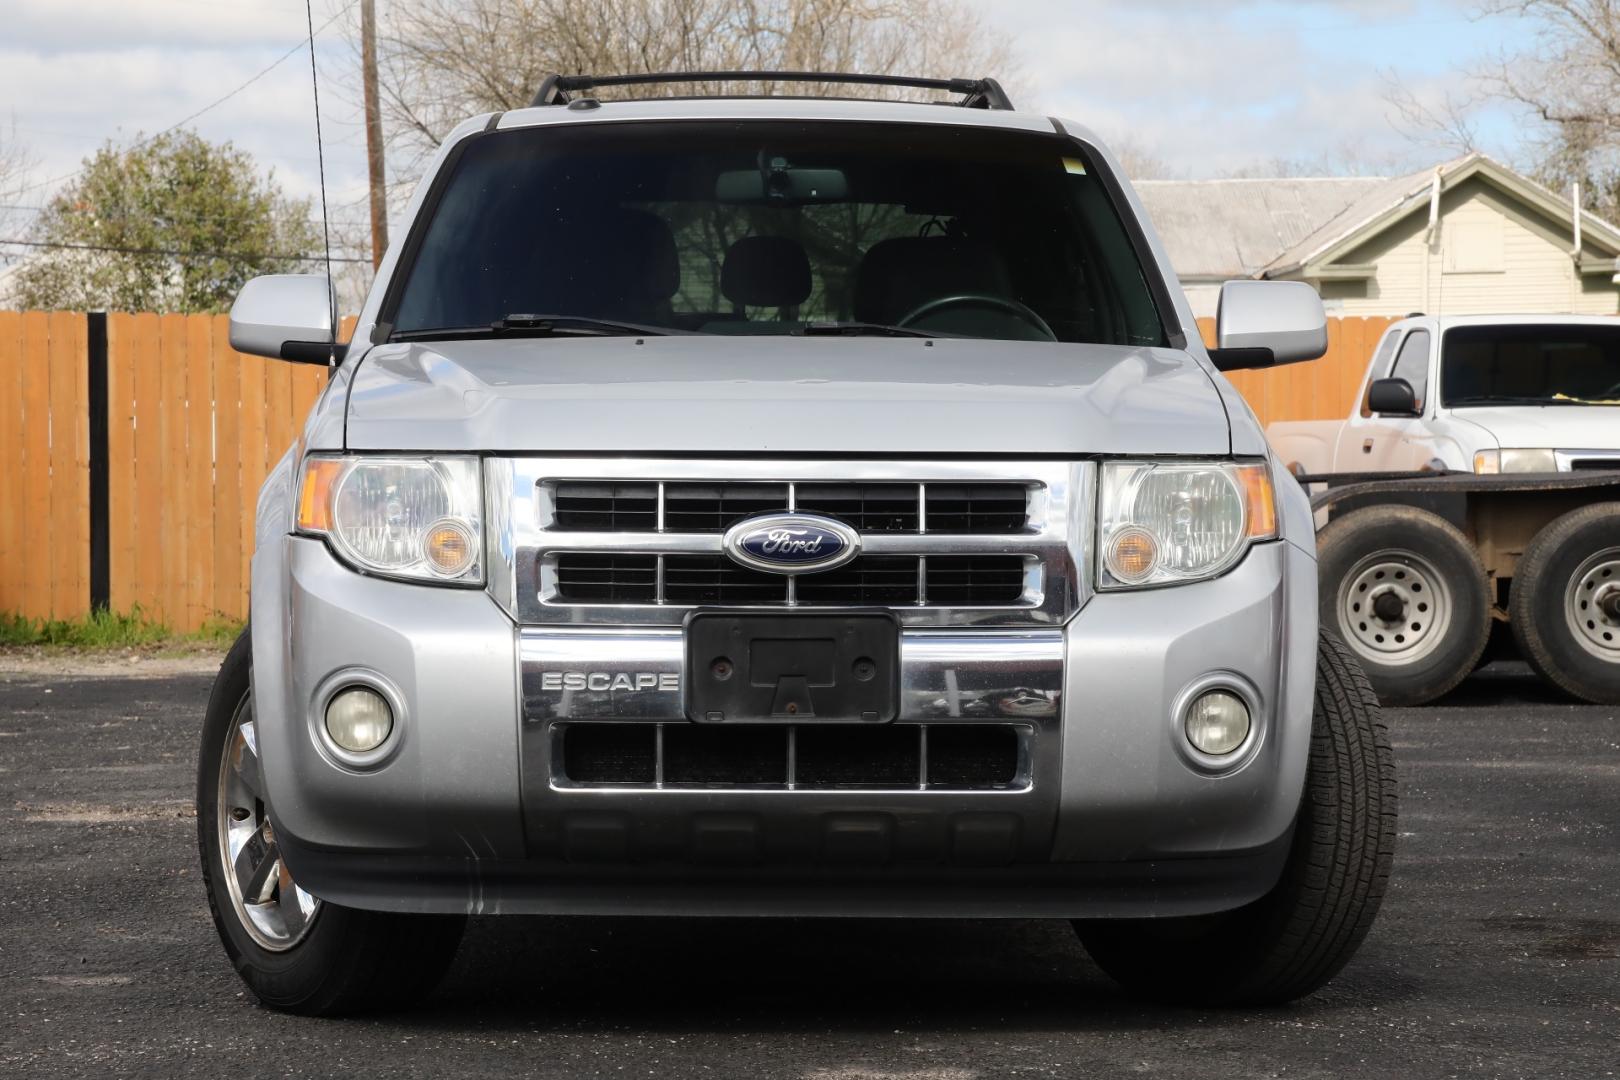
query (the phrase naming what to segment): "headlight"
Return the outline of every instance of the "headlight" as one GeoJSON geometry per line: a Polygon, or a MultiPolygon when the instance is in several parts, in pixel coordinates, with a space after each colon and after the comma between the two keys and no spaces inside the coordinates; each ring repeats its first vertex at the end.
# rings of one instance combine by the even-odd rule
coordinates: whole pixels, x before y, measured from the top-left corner
{"type": "Polygon", "coordinates": [[[1544,472],[1559,471],[1554,449],[1503,449],[1478,451],[1473,458],[1473,471],[1477,474],[1544,472]]]}
{"type": "Polygon", "coordinates": [[[296,526],[301,533],[326,537],[338,554],[359,569],[393,577],[474,585],[482,583],[481,485],[479,460],[471,457],[343,457],[311,456],[304,463],[296,526]]]}
{"type": "Polygon", "coordinates": [[[1268,467],[1263,463],[1178,463],[1110,462],[1104,464],[1099,496],[1099,584],[1101,588],[1130,588],[1211,578],[1234,565],[1253,541],[1277,537],[1275,500],[1268,467]]]}

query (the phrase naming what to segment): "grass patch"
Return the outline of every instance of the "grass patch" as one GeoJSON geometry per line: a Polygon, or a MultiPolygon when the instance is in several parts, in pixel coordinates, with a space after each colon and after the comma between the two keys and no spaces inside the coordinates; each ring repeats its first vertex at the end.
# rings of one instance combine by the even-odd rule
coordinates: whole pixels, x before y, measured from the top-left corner
{"type": "Polygon", "coordinates": [[[102,610],[74,619],[35,619],[13,614],[0,614],[0,647],[48,647],[72,649],[136,649],[202,647],[228,647],[240,632],[243,624],[217,617],[209,619],[200,629],[187,633],[176,632],[136,608],[127,614],[102,610]]]}

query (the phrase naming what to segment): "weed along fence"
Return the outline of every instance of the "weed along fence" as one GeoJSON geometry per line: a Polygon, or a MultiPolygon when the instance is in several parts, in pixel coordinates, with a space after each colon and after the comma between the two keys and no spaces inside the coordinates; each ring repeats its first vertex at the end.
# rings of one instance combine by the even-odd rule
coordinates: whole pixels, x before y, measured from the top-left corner
{"type": "MultiPolygon", "coordinates": [[[[255,496],[267,471],[296,437],[327,376],[321,368],[243,356],[229,348],[226,316],[0,311],[0,444],[7,458],[0,475],[0,614],[70,620],[102,606],[124,615],[135,610],[178,631],[194,631],[211,621],[245,619],[255,496]]],[[[1390,319],[1330,319],[1330,353],[1320,361],[1267,371],[1234,372],[1232,379],[1264,421],[1345,416],[1371,351],[1390,319]]],[[[1213,322],[1200,322],[1206,340],[1213,338],[1213,322]]]]}

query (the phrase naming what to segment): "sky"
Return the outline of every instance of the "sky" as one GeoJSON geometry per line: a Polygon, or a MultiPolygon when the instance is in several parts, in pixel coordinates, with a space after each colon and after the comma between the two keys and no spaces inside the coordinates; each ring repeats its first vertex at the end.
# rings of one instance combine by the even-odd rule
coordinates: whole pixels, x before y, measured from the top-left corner
{"type": "MultiPolygon", "coordinates": [[[[1392,74],[1428,101],[1467,91],[1465,69],[1523,35],[1525,28],[1503,18],[1474,19],[1470,0],[971,0],[985,24],[1009,36],[1015,59],[1004,80],[1018,89],[1019,104],[1073,119],[1162,163],[1173,176],[1214,176],[1277,160],[1318,163],[1334,171],[1387,173],[1417,169],[1448,155],[1397,130],[1384,91],[1392,74]]],[[[0,239],[13,235],[98,146],[156,133],[184,121],[209,140],[231,140],[254,155],[292,196],[318,196],[319,186],[304,5],[298,0],[6,0],[5,33],[0,39],[0,138],[17,140],[33,160],[26,187],[0,203],[0,239]]],[[[334,220],[353,229],[366,218],[363,132],[356,89],[357,52],[349,39],[354,0],[314,0],[328,202],[334,220]]],[[[1515,116],[1495,109],[1479,121],[1482,147],[1513,163],[1523,153],[1526,134],[1515,116]]],[[[378,0],[379,18],[388,18],[389,0],[378,0]]]]}

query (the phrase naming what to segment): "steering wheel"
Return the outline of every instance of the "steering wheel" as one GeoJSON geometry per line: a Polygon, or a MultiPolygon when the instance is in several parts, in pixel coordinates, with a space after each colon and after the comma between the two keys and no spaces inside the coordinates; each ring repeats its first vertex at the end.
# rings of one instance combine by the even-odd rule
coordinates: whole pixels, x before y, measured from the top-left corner
{"type": "Polygon", "coordinates": [[[928,301],[915,308],[897,321],[895,326],[906,327],[923,318],[954,307],[980,306],[1004,311],[1033,326],[1049,340],[1057,341],[1058,337],[1044,319],[1030,307],[1016,300],[984,294],[956,294],[928,301]]]}

